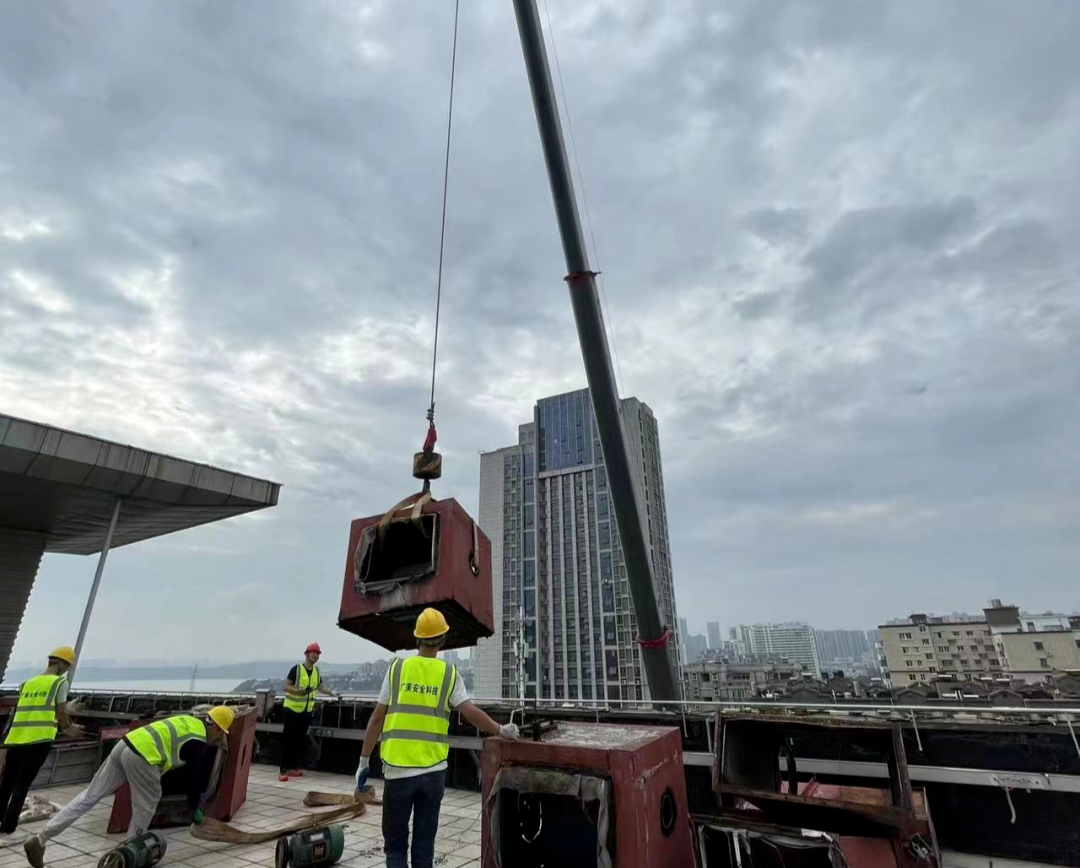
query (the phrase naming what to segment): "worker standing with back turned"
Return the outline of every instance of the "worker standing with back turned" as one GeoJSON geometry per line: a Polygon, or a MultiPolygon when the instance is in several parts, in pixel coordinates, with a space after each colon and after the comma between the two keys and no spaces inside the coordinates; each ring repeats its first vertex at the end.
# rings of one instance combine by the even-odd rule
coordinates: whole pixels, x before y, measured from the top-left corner
{"type": "Polygon", "coordinates": [[[74,650],[66,645],[51,651],[45,672],[26,681],[20,686],[18,704],[9,719],[9,728],[2,742],[7,751],[0,785],[0,847],[21,843],[22,837],[16,835],[19,818],[29,789],[48,755],[58,732],[68,729],[70,725],[66,708],[69,686],[67,674],[75,659],[74,650]]]}
{"type": "Polygon", "coordinates": [[[455,667],[437,658],[450,627],[441,612],[428,607],[419,616],[414,631],[419,651],[418,656],[393,660],[384,680],[376,707],[369,721],[356,776],[356,790],[362,790],[367,784],[371,754],[381,735],[380,754],[385,774],[382,823],[387,868],[408,868],[409,822],[413,818],[412,868],[432,868],[441,801],[443,797],[449,749],[449,723],[451,710],[456,710],[482,733],[516,739],[520,736],[516,724],[500,725],[472,703],[455,667]]]}
{"type": "Polygon", "coordinates": [[[320,693],[337,698],[341,698],[323,684],[317,663],[321,655],[321,647],[316,643],[312,643],[305,650],[305,659],[290,670],[284,683],[285,696],[284,701],[285,713],[279,773],[279,781],[284,782],[291,777],[301,777],[303,773],[300,768],[315,703],[315,694],[320,693]]]}
{"type": "Polygon", "coordinates": [[[137,836],[148,829],[162,795],[161,777],[170,770],[191,763],[193,767],[188,777],[188,802],[193,811],[193,822],[199,825],[203,819],[200,786],[208,757],[207,744],[216,744],[225,738],[235,718],[234,709],[224,706],[211,708],[205,721],[187,713],[157,720],[129,732],[113,750],[94,776],[89,786],[53,817],[38,834],[27,839],[24,846],[28,860],[34,868],[43,868],[44,851],[48,841],[68,828],[104,798],[115,793],[125,782],[130,786],[132,813],[129,832],[137,836]]]}

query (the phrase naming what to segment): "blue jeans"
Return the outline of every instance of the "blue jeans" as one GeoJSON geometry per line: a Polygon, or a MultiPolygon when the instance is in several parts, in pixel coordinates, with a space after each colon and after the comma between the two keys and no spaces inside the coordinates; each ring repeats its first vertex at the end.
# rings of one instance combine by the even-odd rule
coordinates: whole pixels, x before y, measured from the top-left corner
{"type": "Polygon", "coordinates": [[[440,808],[445,786],[445,770],[406,778],[386,780],[383,791],[382,826],[387,868],[408,868],[407,856],[409,847],[409,817],[413,814],[412,868],[433,868],[435,838],[438,825],[440,808]]]}

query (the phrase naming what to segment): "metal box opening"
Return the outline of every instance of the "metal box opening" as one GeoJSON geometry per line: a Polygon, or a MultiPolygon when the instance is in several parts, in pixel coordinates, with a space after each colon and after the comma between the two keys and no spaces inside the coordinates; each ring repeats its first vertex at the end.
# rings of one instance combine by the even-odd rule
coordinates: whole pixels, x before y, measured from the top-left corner
{"type": "Polygon", "coordinates": [[[357,556],[357,580],[360,593],[381,593],[390,590],[400,583],[427,578],[438,570],[439,515],[433,513],[422,515],[415,521],[410,519],[391,521],[380,539],[377,525],[364,530],[357,556]]]}
{"type": "Polygon", "coordinates": [[[701,868],[741,868],[750,864],[756,868],[845,868],[846,862],[842,851],[834,836],[796,828],[787,828],[765,824],[755,826],[744,823],[733,825],[706,818],[699,818],[694,822],[697,859],[701,868]]]}
{"type": "Polygon", "coordinates": [[[596,802],[583,804],[568,795],[521,793],[512,789],[505,789],[499,794],[500,808],[500,865],[528,868],[557,864],[561,868],[597,868],[596,856],[598,845],[596,824],[599,807],[596,802]]]}
{"type": "Polygon", "coordinates": [[[507,767],[500,770],[489,797],[492,853],[499,868],[539,868],[544,865],[562,868],[610,868],[614,863],[614,840],[611,827],[610,782],[604,777],[558,770],[507,767]]]}
{"type": "Polygon", "coordinates": [[[682,732],[676,727],[597,724],[560,720],[556,728],[539,734],[539,741],[489,738],[483,744],[481,778],[483,797],[481,856],[483,868],[511,868],[542,864],[551,868],[569,868],[580,865],[601,868],[645,868],[694,865],[682,752],[682,732]],[[543,797],[533,803],[524,801],[525,793],[543,797]]]}

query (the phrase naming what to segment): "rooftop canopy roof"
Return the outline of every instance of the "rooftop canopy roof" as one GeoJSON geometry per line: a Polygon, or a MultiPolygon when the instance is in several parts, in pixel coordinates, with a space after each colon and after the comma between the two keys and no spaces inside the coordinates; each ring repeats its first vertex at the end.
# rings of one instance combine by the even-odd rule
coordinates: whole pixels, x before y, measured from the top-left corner
{"type": "Polygon", "coordinates": [[[43,552],[87,555],[102,551],[117,501],[122,503],[110,547],[121,546],[276,505],[280,484],[0,414],[0,677],[5,670],[43,552]]]}
{"type": "Polygon", "coordinates": [[[85,555],[100,552],[116,499],[124,501],[111,547],[116,547],[276,505],[280,484],[0,414],[0,527],[46,535],[44,551],[85,555]]]}

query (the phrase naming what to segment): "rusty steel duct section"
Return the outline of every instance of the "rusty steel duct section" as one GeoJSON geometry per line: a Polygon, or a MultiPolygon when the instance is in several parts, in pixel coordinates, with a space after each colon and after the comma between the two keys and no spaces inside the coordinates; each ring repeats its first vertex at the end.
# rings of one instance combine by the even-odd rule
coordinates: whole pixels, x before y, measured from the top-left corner
{"type": "Polygon", "coordinates": [[[912,791],[901,729],[898,723],[840,718],[799,718],[764,715],[718,715],[716,719],[717,740],[712,785],[718,801],[717,817],[729,826],[740,823],[758,831],[770,824],[774,832],[784,835],[801,828],[838,836],[849,866],[894,866],[898,868],[937,868],[941,863],[925,793],[912,791]],[[888,770],[887,788],[837,786],[799,780],[799,760],[824,752],[829,755],[855,754],[865,761],[883,762],[888,770]]]}
{"type": "Polygon", "coordinates": [[[693,865],[691,833],[680,729],[673,727],[559,722],[558,727],[536,732],[534,740],[507,741],[496,737],[485,740],[482,753],[482,788],[483,796],[481,860],[482,868],[527,868],[544,865],[562,868],[638,868],[693,865]]]}
{"type": "Polygon", "coordinates": [[[494,625],[491,574],[491,542],[455,499],[408,504],[399,511],[352,521],[338,623],[339,627],[395,652],[416,646],[413,629],[417,617],[426,606],[438,609],[446,618],[451,628],[445,646],[446,650],[474,646],[479,639],[493,635],[494,625]]]}

